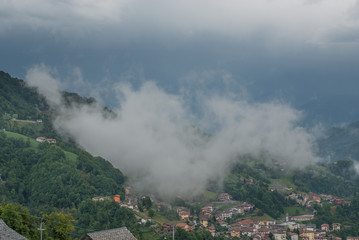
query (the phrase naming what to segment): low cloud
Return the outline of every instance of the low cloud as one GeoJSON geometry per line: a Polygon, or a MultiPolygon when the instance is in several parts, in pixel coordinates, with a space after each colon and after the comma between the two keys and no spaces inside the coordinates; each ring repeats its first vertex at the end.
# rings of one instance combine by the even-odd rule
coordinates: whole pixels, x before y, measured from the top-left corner
{"type": "Polygon", "coordinates": [[[56,80],[54,76],[56,72],[56,70],[48,67],[43,64],[39,64],[32,68],[27,71],[26,77],[25,77],[29,85],[37,87],[40,94],[45,95],[46,99],[50,105],[55,106],[59,105],[61,102],[61,98],[59,82],[56,80]]]}
{"type": "Polygon", "coordinates": [[[146,82],[137,89],[133,89],[130,84],[120,84],[116,86],[119,107],[113,110],[117,116],[112,118],[105,118],[100,105],[84,106],[79,106],[68,108],[61,104],[61,99],[52,98],[55,89],[50,88],[55,77],[43,66],[36,66],[29,70],[26,79],[31,85],[39,88],[39,92],[43,94],[50,103],[56,105],[59,113],[54,122],[55,127],[60,133],[69,135],[73,138],[90,153],[104,157],[125,173],[133,184],[139,188],[157,192],[165,196],[189,193],[198,193],[205,188],[209,179],[220,179],[232,163],[242,157],[259,157],[269,160],[283,161],[293,168],[300,167],[316,162],[318,158],[313,154],[312,148],[313,138],[306,130],[296,125],[301,114],[290,106],[282,102],[254,103],[218,95],[198,98],[202,101],[196,104],[202,107],[200,116],[190,111],[186,100],[182,95],[169,94],[152,82],[146,82]]]}

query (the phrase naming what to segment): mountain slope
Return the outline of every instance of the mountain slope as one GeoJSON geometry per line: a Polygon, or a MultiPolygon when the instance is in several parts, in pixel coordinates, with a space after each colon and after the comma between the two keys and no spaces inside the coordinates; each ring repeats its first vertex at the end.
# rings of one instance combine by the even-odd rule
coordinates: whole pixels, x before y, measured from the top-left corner
{"type": "MultiPolygon", "coordinates": [[[[50,110],[43,98],[32,88],[27,87],[24,81],[13,78],[8,74],[0,71],[0,126],[1,130],[0,135],[0,172],[1,176],[0,191],[1,199],[18,202],[28,206],[45,207],[55,207],[64,208],[78,205],[83,200],[98,195],[112,195],[117,194],[124,195],[123,185],[125,178],[119,169],[115,169],[109,162],[99,157],[94,157],[78,147],[75,143],[68,139],[64,140],[54,130],[52,126],[52,119],[53,110],[50,110]],[[35,137],[43,136],[47,138],[56,138],[57,144],[40,143],[36,142],[35,137]],[[25,120],[36,120],[41,118],[42,122],[22,121],[25,120]]],[[[69,105],[74,103],[81,104],[93,104],[96,100],[84,98],[74,93],[63,93],[65,103],[69,105]]]]}
{"type": "Polygon", "coordinates": [[[340,128],[338,127],[329,129],[324,137],[323,137],[318,140],[319,154],[323,157],[330,161],[336,161],[342,159],[351,159],[359,162],[359,121],[340,128]]]}
{"type": "Polygon", "coordinates": [[[97,195],[105,195],[124,194],[122,185],[124,181],[124,177],[120,170],[113,168],[111,164],[103,159],[98,157],[96,158],[84,151],[78,150],[77,154],[65,151],[58,146],[45,143],[38,144],[38,147],[32,145],[30,140],[25,141],[20,138],[7,137],[5,133],[0,132],[0,171],[2,180],[0,193],[4,199],[18,202],[26,205],[35,207],[47,206],[63,208],[75,206],[85,199],[91,198],[97,195]]]}
{"type": "Polygon", "coordinates": [[[305,115],[303,120],[304,124],[311,126],[320,123],[325,126],[328,127],[344,123],[349,123],[355,121],[359,119],[359,108],[356,106],[359,101],[359,96],[353,95],[331,95],[328,96],[310,100],[304,104],[297,107],[301,110],[304,111],[305,115]]]}
{"type": "Polygon", "coordinates": [[[21,80],[13,78],[8,74],[0,70],[0,110],[2,113],[6,113],[12,116],[15,114],[19,119],[34,120],[39,119],[41,114],[40,110],[47,110],[48,106],[42,97],[38,95],[35,89],[31,88],[25,86],[25,82],[21,80]]]}

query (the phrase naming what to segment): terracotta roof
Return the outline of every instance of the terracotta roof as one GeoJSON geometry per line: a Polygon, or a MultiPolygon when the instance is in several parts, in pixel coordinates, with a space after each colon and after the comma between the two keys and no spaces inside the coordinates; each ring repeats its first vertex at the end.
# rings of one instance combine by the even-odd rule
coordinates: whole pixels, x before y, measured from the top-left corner
{"type": "Polygon", "coordinates": [[[180,223],[176,224],[176,227],[184,228],[188,225],[185,223],[180,223]]]}
{"type": "Polygon", "coordinates": [[[253,221],[250,219],[245,219],[245,220],[232,224],[233,225],[248,225],[252,223],[253,221]]]}
{"type": "Polygon", "coordinates": [[[86,234],[86,236],[82,239],[85,240],[137,240],[132,234],[126,227],[121,227],[123,228],[119,228],[101,231],[90,233],[86,234]]]}
{"type": "Polygon", "coordinates": [[[27,240],[27,238],[26,238],[15,231],[9,227],[7,225],[4,221],[0,219],[0,239],[13,240],[27,240]]]}

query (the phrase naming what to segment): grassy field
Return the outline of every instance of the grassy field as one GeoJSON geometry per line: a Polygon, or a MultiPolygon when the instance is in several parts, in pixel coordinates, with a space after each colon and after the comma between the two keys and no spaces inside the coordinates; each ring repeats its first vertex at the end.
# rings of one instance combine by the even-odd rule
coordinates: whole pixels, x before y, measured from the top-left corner
{"type": "Polygon", "coordinates": [[[252,219],[254,221],[265,221],[272,220],[274,219],[270,216],[266,214],[262,215],[264,216],[256,216],[249,218],[252,219]]]}
{"type": "Polygon", "coordinates": [[[159,235],[151,230],[152,229],[145,228],[141,228],[140,231],[141,231],[143,235],[143,239],[161,239],[159,235]]]}
{"type": "Polygon", "coordinates": [[[306,214],[305,210],[300,207],[292,206],[294,207],[285,207],[284,209],[286,213],[288,213],[289,216],[293,216],[302,215],[306,214]]]}
{"type": "Polygon", "coordinates": [[[216,212],[224,211],[228,209],[239,205],[240,203],[236,201],[232,202],[215,202],[214,205],[216,208],[216,212]]]}
{"type": "Polygon", "coordinates": [[[274,186],[275,185],[283,184],[290,188],[294,189],[292,190],[296,189],[296,187],[293,183],[292,180],[293,174],[287,174],[283,176],[279,179],[272,179],[271,182],[272,182],[274,186]]]}
{"type": "Polygon", "coordinates": [[[30,143],[31,147],[35,147],[34,148],[38,146],[39,142],[38,142],[34,139],[32,139],[28,137],[21,134],[16,133],[7,131],[4,131],[4,132],[7,136],[8,137],[19,139],[23,139],[25,141],[30,140],[30,143]]]}
{"type": "Polygon", "coordinates": [[[216,193],[209,191],[205,190],[207,191],[205,191],[201,194],[197,196],[193,199],[193,201],[202,202],[211,202],[216,200],[217,198],[217,193],[216,193]]]}
{"type": "Polygon", "coordinates": [[[64,152],[67,159],[72,162],[75,163],[77,162],[78,155],[74,154],[75,153],[64,151],[63,149],[63,153],[64,152]]]}
{"type": "MultiPolygon", "coordinates": [[[[157,213],[156,214],[153,218],[152,217],[153,221],[154,221],[160,225],[162,225],[167,222],[171,222],[176,224],[179,223],[184,222],[180,220],[172,221],[174,220],[170,220],[163,216],[157,213]]],[[[137,212],[136,214],[139,216],[144,217],[148,217],[148,211],[144,211],[146,212],[137,212]]]]}
{"type": "MultiPolygon", "coordinates": [[[[34,139],[28,137],[24,135],[12,132],[6,131],[3,132],[9,137],[17,139],[22,139],[25,141],[30,141],[30,146],[36,150],[38,146],[40,143],[38,142],[34,139]]],[[[67,159],[72,162],[74,163],[78,162],[77,161],[78,156],[75,154],[74,153],[65,151],[61,149],[64,153],[67,159]]]]}

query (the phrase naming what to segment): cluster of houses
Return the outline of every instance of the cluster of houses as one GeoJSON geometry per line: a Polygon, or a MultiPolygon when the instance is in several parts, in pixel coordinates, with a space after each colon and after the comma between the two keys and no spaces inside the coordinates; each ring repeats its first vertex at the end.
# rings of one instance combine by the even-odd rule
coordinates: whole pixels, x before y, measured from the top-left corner
{"type": "MultiPolygon", "coordinates": [[[[161,230],[166,233],[170,233],[176,228],[181,228],[187,231],[193,231],[197,226],[208,231],[214,236],[225,236],[230,238],[247,236],[255,240],[268,240],[272,239],[279,240],[286,240],[284,239],[295,240],[301,239],[308,240],[341,240],[341,238],[330,235],[334,232],[341,230],[341,223],[323,224],[318,229],[315,224],[303,224],[300,222],[312,220],[314,215],[287,216],[283,222],[272,220],[254,221],[250,219],[245,219],[231,224],[227,224],[226,219],[231,218],[236,214],[243,214],[254,209],[254,205],[246,203],[243,203],[223,211],[216,209],[215,204],[210,203],[203,207],[198,217],[198,223],[195,219],[192,223],[189,221],[191,214],[188,208],[182,207],[177,208],[177,212],[181,218],[187,222],[185,223],[164,223],[161,230]],[[215,222],[221,226],[221,230],[217,231],[216,227],[212,223],[214,222],[209,219],[215,219],[215,222]]],[[[218,197],[223,201],[231,201],[231,196],[228,194],[222,194],[218,197]]],[[[348,237],[347,240],[359,240],[357,237],[348,237]]],[[[162,203],[159,206],[166,203],[162,203]]]]}
{"type": "Polygon", "coordinates": [[[320,229],[317,229],[315,224],[302,224],[292,221],[287,218],[285,222],[277,223],[273,220],[265,221],[253,221],[248,219],[232,224],[228,226],[229,235],[232,237],[236,237],[247,236],[255,240],[268,240],[272,237],[276,240],[282,240],[286,239],[295,240],[301,239],[310,240],[341,240],[341,238],[335,237],[329,234],[333,233],[331,232],[340,231],[341,224],[333,222],[331,230],[328,224],[323,224],[320,229]]]}
{"type": "MultiPolygon", "coordinates": [[[[329,224],[322,224],[321,228],[317,229],[315,224],[303,224],[293,221],[296,219],[303,219],[307,220],[310,216],[304,215],[306,216],[299,216],[287,217],[285,222],[277,223],[277,221],[273,220],[254,221],[250,219],[242,220],[229,225],[225,223],[221,224],[225,231],[217,231],[215,225],[207,226],[201,225],[202,228],[210,232],[214,236],[224,236],[230,238],[238,237],[239,238],[246,236],[254,240],[270,240],[274,238],[276,240],[297,240],[301,239],[308,240],[343,240],[330,234],[336,231],[340,231],[341,227],[341,223],[334,223],[330,226],[329,224]]],[[[195,224],[191,223],[165,223],[161,226],[164,233],[171,233],[176,228],[181,228],[187,231],[193,231],[195,228],[195,224]]],[[[347,240],[359,240],[357,237],[348,237],[347,240]]]]}
{"type": "Polygon", "coordinates": [[[56,139],[47,138],[43,137],[38,137],[37,136],[36,141],[41,143],[45,142],[52,143],[56,143],[56,139]]]}
{"type": "Polygon", "coordinates": [[[189,221],[190,216],[191,214],[190,215],[190,210],[186,207],[178,207],[177,209],[177,213],[181,219],[185,221],[189,221]]]}
{"type": "Polygon", "coordinates": [[[213,236],[220,235],[224,235],[230,238],[233,237],[239,237],[246,236],[251,238],[255,240],[267,240],[271,239],[271,235],[275,240],[282,240],[286,239],[295,240],[301,239],[310,240],[341,240],[341,238],[334,237],[329,234],[336,231],[340,231],[341,227],[341,223],[333,223],[331,229],[329,224],[323,224],[320,229],[317,229],[315,224],[301,224],[292,220],[297,219],[307,219],[309,216],[295,216],[290,218],[287,218],[285,222],[278,223],[274,220],[254,221],[250,219],[246,219],[229,225],[224,225],[229,229],[225,232],[217,232],[214,226],[208,227],[207,230],[211,232],[213,236]]]}
{"type": "MultiPolygon", "coordinates": [[[[244,202],[244,203],[238,205],[233,207],[231,207],[225,210],[221,211],[216,208],[213,203],[208,204],[202,208],[198,216],[198,221],[195,222],[206,228],[209,226],[209,219],[215,219],[217,223],[221,224],[227,219],[239,214],[243,215],[253,209],[256,206],[244,202]]],[[[185,207],[180,207],[176,210],[180,218],[186,221],[188,221],[191,215],[189,209],[185,207]]],[[[228,202],[232,200],[232,196],[227,193],[223,193],[218,196],[218,200],[222,202],[228,202]]]]}
{"type": "Polygon", "coordinates": [[[130,188],[125,188],[125,200],[123,201],[121,201],[121,199],[120,195],[108,196],[97,196],[92,198],[93,201],[97,201],[112,200],[119,203],[121,207],[123,207],[128,208],[137,212],[139,212],[139,210],[137,202],[137,198],[132,197],[131,193],[130,188]]]}
{"type": "Polygon", "coordinates": [[[315,194],[311,192],[309,193],[298,192],[298,193],[293,192],[288,195],[288,198],[295,200],[300,205],[309,207],[315,204],[320,204],[323,200],[332,204],[343,205],[350,205],[351,203],[350,201],[330,195],[322,194],[315,194]]]}
{"type": "Polygon", "coordinates": [[[249,212],[255,208],[256,207],[252,204],[250,204],[245,202],[237,206],[232,207],[215,215],[216,221],[220,223],[225,220],[229,218],[231,218],[238,214],[243,215],[248,212],[249,212]]]}
{"type": "MultiPolygon", "coordinates": [[[[198,227],[205,229],[210,232],[214,237],[217,233],[216,228],[210,223],[214,221],[222,226],[227,227],[228,225],[225,220],[239,214],[243,215],[248,212],[254,209],[255,206],[252,204],[245,203],[241,203],[231,201],[232,196],[227,193],[223,193],[218,196],[219,202],[214,203],[210,203],[201,208],[201,210],[197,217],[191,216],[191,213],[189,209],[185,207],[178,207],[177,212],[179,216],[182,220],[186,221],[186,223],[176,223],[178,224],[170,223],[164,223],[162,227],[163,232],[167,233],[171,233],[175,227],[184,229],[186,231],[191,231],[198,227]],[[221,202],[223,203],[227,202],[231,203],[228,208],[224,208],[224,210],[220,210],[223,208],[221,202]],[[234,204],[234,203],[238,203],[238,205],[230,206],[234,204]],[[190,221],[191,218],[194,221],[190,221]],[[220,206],[220,208],[217,207],[220,206]]],[[[158,203],[154,205],[161,206],[166,203],[158,203]]]]}
{"type": "Polygon", "coordinates": [[[120,195],[115,195],[111,197],[109,196],[101,196],[93,197],[92,200],[95,201],[101,201],[108,200],[112,200],[116,202],[120,203],[120,195]]]}
{"type": "MultiPolygon", "coordinates": [[[[341,223],[323,224],[318,229],[315,224],[303,224],[300,222],[312,220],[314,215],[287,216],[282,221],[274,220],[268,220],[256,221],[249,219],[243,219],[244,215],[256,207],[252,204],[232,201],[232,197],[227,193],[223,193],[218,196],[218,202],[209,203],[202,208],[198,216],[193,216],[187,207],[178,207],[176,210],[181,220],[186,222],[173,223],[169,222],[163,224],[160,233],[165,234],[171,234],[177,228],[181,228],[187,231],[194,231],[197,227],[209,231],[214,236],[225,236],[229,238],[240,237],[246,236],[255,240],[269,240],[273,239],[278,240],[297,240],[301,239],[308,240],[341,240],[341,238],[332,236],[332,233],[341,230],[341,223]],[[233,217],[239,214],[242,215],[240,220],[231,224],[227,224],[234,221],[233,217]],[[229,217],[232,221],[226,221],[229,217]],[[217,231],[216,226],[221,228],[217,231]]],[[[126,196],[125,201],[120,202],[120,196],[116,195],[112,197],[94,197],[92,201],[113,200],[117,202],[123,207],[126,207],[138,212],[137,200],[131,194],[130,189],[125,189],[126,196]]],[[[318,195],[311,193],[304,194],[297,198],[301,200],[305,199],[313,201],[318,201],[322,200],[329,201],[337,198],[326,195],[318,195]]],[[[139,224],[145,224],[149,222],[153,222],[152,218],[137,216],[139,224]]],[[[168,203],[162,202],[154,203],[154,207],[158,209],[162,207],[173,208],[168,203]]],[[[359,240],[357,237],[348,237],[347,240],[359,240]]],[[[296,195],[289,195],[293,197],[296,195]]]]}

